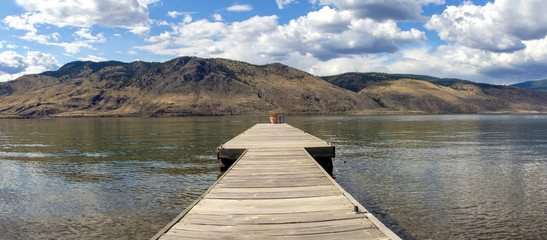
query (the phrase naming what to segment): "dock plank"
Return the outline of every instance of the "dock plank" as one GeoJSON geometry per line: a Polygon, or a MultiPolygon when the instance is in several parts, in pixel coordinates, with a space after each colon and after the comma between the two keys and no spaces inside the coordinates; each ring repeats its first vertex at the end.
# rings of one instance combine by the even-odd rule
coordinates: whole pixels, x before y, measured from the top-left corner
{"type": "Polygon", "coordinates": [[[328,148],[333,153],[333,146],[318,138],[286,124],[258,124],[223,144],[219,151],[226,149],[247,149],[236,162],[211,188],[169,225],[157,234],[153,239],[334,239],[338,238],[357,239],[400,239],[370,214],[353,213],[355,207],[362,211],[366,210],[337,184],[306,151],[305,148],[328,148]]]}
{"type": "Polygon", "coordinates": [[[359,218],[361,220],[362,216],[358,214],[354,214],[346,211],[329,210],[327,211],[323,210],[323,211],[310,212],[305,215],[298,213],[288,213],[266,214],[258,214],[254,215],[242,214],[222,214],[218,213],[206,214],[197,214],[189,213],[185,218],[185,220],[191,221],[197,224],[230,225],[235,224],[255,224],[259,225],[264,224],[285,224],[322,221],[337,220],[359,218]]]}

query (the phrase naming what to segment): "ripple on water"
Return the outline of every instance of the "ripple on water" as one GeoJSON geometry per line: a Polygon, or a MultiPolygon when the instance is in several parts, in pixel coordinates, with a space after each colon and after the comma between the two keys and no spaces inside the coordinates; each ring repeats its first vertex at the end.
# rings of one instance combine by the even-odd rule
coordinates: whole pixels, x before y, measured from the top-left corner
{"type": "MultiPolygon", "coordinates": [[[[334,166],[337,181],[368,209],[389,226],[393,226],[406,236],[418,239],[545,239],[547,165],[546,160],[547,132],[545,120],[522,122],[523,116],[402,116],[312,117],[289,117],[290,124],[336,145],[337,155],[334,166]]],[[[215,148],[255,123],[257,119],[205,118],[166,119],[90,119],[28,120],[23,127],[10,124],[0,125],[0,151],[0,239],[47,239],[80,238],[105,239],[145,239],[153,235],[192,202],[215,181],[218,175],[218,163],[215,158],[215,148]],[[41,133],[28,134],[28,128],[40,129],[41,133]],[[142,130],[145,123],[152,133],[146,134],[142,130]]]]}

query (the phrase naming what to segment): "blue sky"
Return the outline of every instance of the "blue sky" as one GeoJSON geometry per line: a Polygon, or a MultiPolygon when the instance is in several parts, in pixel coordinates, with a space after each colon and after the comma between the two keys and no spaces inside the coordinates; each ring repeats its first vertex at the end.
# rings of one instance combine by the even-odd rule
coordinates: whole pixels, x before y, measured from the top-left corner
{"type": "Polygon", "coordinates": [[[0,81],[10,81],[22,75],[54,70],[71,61],[84,60],[97,61],[114,60],[128,62],[137,60],[148,61],[165,61],[181,56],[196,56],[206,58],[225,58],[260,64],[279,62],[318,75],[329,75],[347,72],[377,72],[423,74],[441,77],[452,77],[497,84],[510,84],[530,80],[547,79],[547,19],[544,13],[547,8],[547,1],[537,0],[456,1],[452,0],[266,0],[255,1],[196,0],[7,0],[0,9],[0,81]]]}

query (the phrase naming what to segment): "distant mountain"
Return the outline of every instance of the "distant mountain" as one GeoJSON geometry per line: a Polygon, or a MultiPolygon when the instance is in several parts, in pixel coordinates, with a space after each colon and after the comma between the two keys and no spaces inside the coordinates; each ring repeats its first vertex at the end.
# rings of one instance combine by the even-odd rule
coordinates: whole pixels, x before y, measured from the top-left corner
{"type": "Polygon", "coordinates": [[[352,91],[357,92],[368,86],[373,85],[376,83],[391,80],[410,79],[426,81],[434,84],[448,87],[457,84],[470,84],[482,87],[488,87],[492,88],[501,87],[501,86],[482,83],[476,83],[471,81],[453,78],[441,78],[424,75],[406,74],[392,74],[372,72],[366,73],[346,73],[337,75],[320,77],[323,79],[333,84],[352,91]]]}
{"type": "Polygon", "coordinates": [[[118,116],[163,116],[261,114],[279,113],[294,114],[355,114],[396,113],[438,113],[547,112],[547,93],[519,88],[482,84],[456,79],[444,79],[415,75],[398,75],[378,73],[352,73],[320,78],[299,70],[280,64],[256,65],[224,59],[205,59],[194,57],[181,57],[162,63],[135,62],[127,63],[113,61],[103,62],[70,62],[58,70],[24,76],[10,82],[0,83],[0,117],[77,117],[118,116]]]}
{"type": "Polygon", "coordinates": [[[378,103],[381,107],[395,111],[410,112],[449,113],[481,113],[504,112],[545,112],[547,108],[547,93],[514,87],[471,82],[466,80],[447,78],[439,78],[422,75],[374,73],[346,73],[338,75],[321,77],[325,80],[335,85],[369,97],[378,103]]]}
{"type": "Polygon", "coordinates": [[[0,117],[45,117],[114,116],[170,116],[203,115],[259,114],[267,114],[277,112],[299,114],[340,113],[351,113],[380,107],[369,98],[332,85],[310,74],[279,64],[271,64],[259,66],[223,59],[204,59],[192,57],[182,57],[163,63],[134,62],[130,63],[112,62],[73,62],[65,65],[56,71],[24,76],[10,82],[0,83],[0,117]]]}
{"type": "Polygon", "coordinates": [[[543,80],[533,81],[529,81],[512,85],[510,86],[512,86],[529,89],[534,90],[547,92],[547,79],[543,80]]]}

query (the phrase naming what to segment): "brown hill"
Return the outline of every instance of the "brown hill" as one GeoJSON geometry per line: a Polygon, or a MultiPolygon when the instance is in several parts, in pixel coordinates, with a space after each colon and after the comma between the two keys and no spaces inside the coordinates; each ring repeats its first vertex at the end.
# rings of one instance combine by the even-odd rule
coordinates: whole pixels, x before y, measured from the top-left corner
{"type": "Polygon", "coordinates": [[[388,110],[399,112],[444,113],[547,113],[547,93],[509,86],[502,86],[476,83],[458,79],[442,79],[428,76],[376,73],[347,73],[334,76],[322,77],[327,81],[341,87],[367,96],[374,100],[382,107],[388,110]]]}
{"type": "Polygon", "coordinates": [[[180,57],[164,63],[151,63],[141,62],[125,63],[112,61],[108,62],[72,62],[55,71],[21,77],[11,82],[0,83],[0,117],[46,117],[115,116],[175,116],[198,115],[265,114],[273,113],[302,114],[329,114],[398,113],[436,113],[547,112],[547,93],[519,88],[474,83],[468,81],[412,75],[393,75],[378,73],[351,73],[328,77],[324,80],[299,70],[277,63],[260,66],[224,59],[205,59],[193,57],[180,57]]]}
{"type": "Polygon", "coordinates": [[[192,57],[182,57],[163,63],[77,62],[69,63],[57,71],[25,76],[11,82],[0,83],[0,115],[4,117],[41,117],[45,116],[62,117],[87,116],[172,116],[195,115],[261,114],[277,112],[290,113],[347,113],[379,108],[378,104],[367,97],[332,85],[310,74],[279,64],[260,66],[222,59],[204,59],[192,57]]]}

